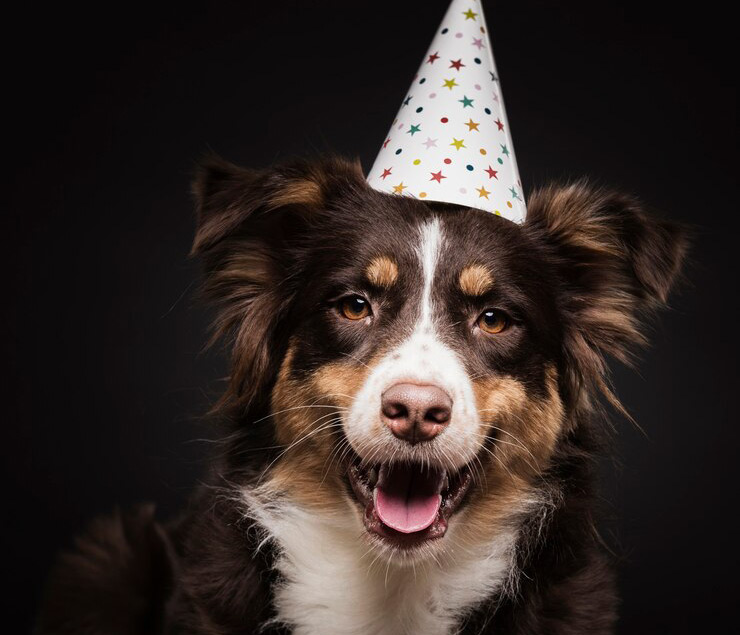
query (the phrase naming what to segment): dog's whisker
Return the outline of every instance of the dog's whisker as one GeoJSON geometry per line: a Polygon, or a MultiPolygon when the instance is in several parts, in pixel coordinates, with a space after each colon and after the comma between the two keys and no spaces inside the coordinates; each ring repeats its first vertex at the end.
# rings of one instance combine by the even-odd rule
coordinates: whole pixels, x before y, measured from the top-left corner
{"type": "MultiPolygon", "coordinates": [[[[274,464],[288,452],[296,447],[296,446],[313,437],[324,430],[341,424],[341,420],[335,418],[308,432],[294,441],[288,446],[264,468],[258,482],[261,482],[265,475],[274,464]]],[[[339,413],[331,413],[322,417],[321,417],[313,422],[312,425],[314,425],[323,418],[334,416],[339,413]]]]}
{"type": "Polygon", "coordinates": [[[251,422],[252,425],[256,424],[285,413],[298,410],[317,408],[324,408],[322,409],[330,408],[336,410],[346,411],[348,408],[331,404],[317,404],[313,403],[311,404],[301,405],[283,409],[273,412],[268,415],[262,417],[251,422]]]}
{"type": "Polygon", "coordinates": [[[474,458],[480,468],[480,473],[482,477],[482,481],[480,485],[484,490],[488,490],[488,484],[485,469],[477,453],[474,458]]]}
{"type": "MultiPolygon", "coordinates": [[[[500,439],[493,437],[488,437],[496,443],[494,444],[501,444],[519,448],[523,449],[527,452],[532,456],[531,452],[528,451],[527,448],[523,448],[520,444],[510,442],[500,439]]],[[[531,462],[525,457],[521,457],[524,462],[530,467],[535,474],[540,475],[542,472],[541,468],[531,462]]],[[[488,452],[492,451],[484,446],[483,445],[483,449],[488,452]]],[[[536,461],[536,459],[532,458],[536,461]]]]}
{"type": "Polygon", "coordinates": [[[343,352],[342,355],[351,359],[357,362],[363,366],[369,369],[370,369],[370,366],[355,356],[343,352]]]}
{"type": "Polygon", "coordinates": [[[320,486],[323,484],[334,463],[334,459],[338,458],[337,464],[341,464],[349,448],[349,443],[346,438],[342,438],[338,444],[336,444],[322,466],[322,477],[320,482],[320,486]],[[329,464],[327,468],[327,460],[329,464]]]}
{"type": "MultiPolygon", "coordinates": [[[[508,436],[514,439],[516,445],[528,453],[533,460],[537,463],[537,459],[528,447],[517,437],[512,433],[504,429],[497,426],[491,421],[484,421],[483,423],[487,425],[491,428],[508,436]]],[[[497,439],[488,435],[481,435],[488,438],[505,443],[511,443],[505,441],[501,439],[497,439]]]]}

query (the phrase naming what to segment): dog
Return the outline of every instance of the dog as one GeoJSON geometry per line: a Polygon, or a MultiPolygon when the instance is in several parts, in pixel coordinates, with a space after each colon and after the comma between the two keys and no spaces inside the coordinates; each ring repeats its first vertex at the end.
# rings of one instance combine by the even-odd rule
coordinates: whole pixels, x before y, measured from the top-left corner
{"type": "Polygon", "coordinates": [[[150,504],[98,519],[52,571],[36,632],[43,635],[160,633],[217,634],[273,633],[367,635],[480,633],[543,635],[612,633],[618,606],[613,565],[596,532],[595,460],[609,450],[604,403],[622,409],[608,382],[607,357],[629,363],[644,339],[640,326],[664,303],[680,272],[688,242],[686,228],[650,215],[636,199],[582,182],[544,187],[530,195],[527,221],[519,225],[484,211],[377,192],[367,185],[359,163],[333,157],[296,161],[264,170],[243,169],[212,156],[196,176],[197,228],[192,253],[203,261],[205,294],[216,310],[214,338],[227,342],[232,356],[227,389],[214,408],[224,432],[209,475],[180,519],[161,524],[150,504]]]}

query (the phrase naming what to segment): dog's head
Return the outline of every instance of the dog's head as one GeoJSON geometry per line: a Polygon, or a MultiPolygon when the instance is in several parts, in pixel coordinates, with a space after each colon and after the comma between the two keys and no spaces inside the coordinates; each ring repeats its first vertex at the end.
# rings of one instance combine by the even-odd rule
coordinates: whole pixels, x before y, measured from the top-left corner
{"type": "Polygon", "coordinates": [[[358,165],[337,159],[297,163],[265,171],[244,170],[215,159],[206,164],[197,177],[198,228],[194,249],[205,261],[207,288],[218,306],[217,333],[232,335],[232,370],[224,403],[237,413],[238,426],[269,425],[279,452],[262,454],[260,488],[309,510],[347,516],[380,553],[435,555],[454,535],[461,545],[481,543],[506,526],[534,500],[557,459],[559,447],[575,436],[596,391],[606,391],[604,356],[627,359],[630,349],[641,342],[640,315],[664,303],[682,260],[686,241],[681,229],[648,216],[634,199],[580,184],[544,189],[530,196],[528,221],[520,226],[489,213],[380,193],[369,188],[358,165]]]}

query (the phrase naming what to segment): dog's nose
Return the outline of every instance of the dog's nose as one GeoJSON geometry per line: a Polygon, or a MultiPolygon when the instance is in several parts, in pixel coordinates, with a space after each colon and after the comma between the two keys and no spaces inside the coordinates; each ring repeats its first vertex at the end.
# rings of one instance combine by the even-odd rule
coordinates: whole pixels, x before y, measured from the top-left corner
{"type": "Polygon", "coordinates": [[[409,383],[400,383],[392,386],[381,395],[381,418],[395,436],[412,444],[431,440],[441,432],[450,419],[452,411],[452,401],[447,392],[435,385],[420,385],[409,383]]]}

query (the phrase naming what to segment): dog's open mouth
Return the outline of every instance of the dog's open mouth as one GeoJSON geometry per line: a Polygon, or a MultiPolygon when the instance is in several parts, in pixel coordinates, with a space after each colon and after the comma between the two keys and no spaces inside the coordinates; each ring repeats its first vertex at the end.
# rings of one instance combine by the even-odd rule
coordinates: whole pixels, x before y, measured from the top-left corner
{"type": "Polygon", "coordinates": [[[388,463],[364,466],[358,457],[349,463],[347,473],[350,484],[355,496],[364,509],[364,523],[368,531],[401,547],[413,547],[425,541],[442,537],[446,532],[450,517],[458,509],[470,486],[472,479],[470,470],[466,466],[452,475],[442,468],[411,463],[388,463]]]}

